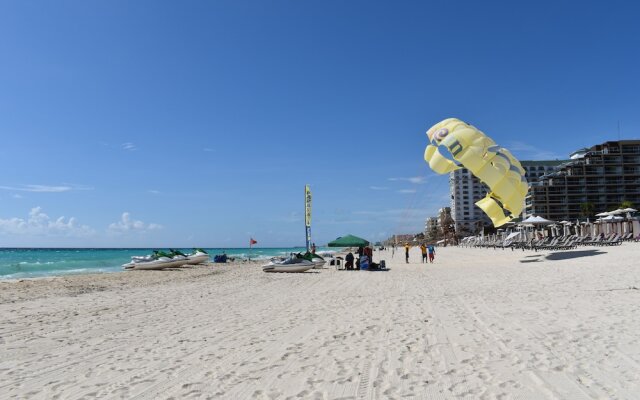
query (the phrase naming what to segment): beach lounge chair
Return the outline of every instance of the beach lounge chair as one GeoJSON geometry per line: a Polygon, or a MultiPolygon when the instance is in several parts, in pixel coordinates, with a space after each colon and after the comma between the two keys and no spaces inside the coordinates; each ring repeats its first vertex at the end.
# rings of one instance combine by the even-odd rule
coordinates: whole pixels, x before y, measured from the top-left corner
{"type": "Polygon", "coordinates": [[[617,235],[614,235],[608,240],[603,244],[606,245],[611,246],[615,245],[618,245],[622,243],[622,240],[620,236],[620,235],[615,234],[617,235]]]}

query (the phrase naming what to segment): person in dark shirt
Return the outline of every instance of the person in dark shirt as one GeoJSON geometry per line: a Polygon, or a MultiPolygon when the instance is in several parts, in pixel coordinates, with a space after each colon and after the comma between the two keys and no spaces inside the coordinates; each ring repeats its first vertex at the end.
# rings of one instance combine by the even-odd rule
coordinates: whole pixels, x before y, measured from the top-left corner
{"type": "Polygon", "coordinates": [[[354,256],[351,252],[347,254],[345,258],[345,268],[348,270],[353,270],[354,268],[354,256]]]}

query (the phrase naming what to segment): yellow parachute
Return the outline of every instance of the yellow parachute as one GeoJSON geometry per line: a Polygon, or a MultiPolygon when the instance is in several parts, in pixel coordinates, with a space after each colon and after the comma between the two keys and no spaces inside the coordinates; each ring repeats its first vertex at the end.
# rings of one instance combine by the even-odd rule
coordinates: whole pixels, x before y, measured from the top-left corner
{"type": "Polygon", "coordinates": [[[475,203],[480,208],[491,218],[494,226],[498,227],[521,214],[528,187],[524,170],[518,160],[507,150],[496,145],[494,141],[476,128],[456,118],[450,118],[437,123],[426,132],[431,144],[427,146],[424,156],[432,170],[440,174],[444,174],[463,167],[467,169],[489,187],[490,191],[485,198],[475,203]],[[439,145],[446,147],[455,160],[453,161],[443,156],[438,149],[439,145]],[[505,215],[504,210],[508,211],[510,215],[505,215]]]}

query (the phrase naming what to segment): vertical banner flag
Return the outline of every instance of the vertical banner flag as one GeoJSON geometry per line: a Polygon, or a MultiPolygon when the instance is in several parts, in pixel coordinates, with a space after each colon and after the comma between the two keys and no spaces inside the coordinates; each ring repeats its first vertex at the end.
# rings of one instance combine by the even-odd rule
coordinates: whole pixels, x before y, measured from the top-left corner
{"type": "Polygon", "coordinates": [[[309,227],[310,225],[311,227],[311,201],[312,197],[309,185],[305,185],[305,226],[309,227]]]}
{"type": "Polygon", "coordinates": [[[310,249],[311,239],[310,235],[311,217],[311,201],[312,197],[309,185],[305,185],[305,227],[306,247],[308,252],[310,249]]]}

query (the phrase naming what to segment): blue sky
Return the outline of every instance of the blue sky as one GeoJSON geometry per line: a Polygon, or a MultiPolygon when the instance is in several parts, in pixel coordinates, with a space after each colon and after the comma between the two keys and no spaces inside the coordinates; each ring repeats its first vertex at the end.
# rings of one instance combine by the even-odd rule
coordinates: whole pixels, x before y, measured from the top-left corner
{"type": "Polygon", "coordinates": [[[422,231],[425,218],[448,204],[448,177],[434,175],[422,159],[428,127],[452,115],[477,126],[520,159],[564,158],[572,150],[619,138],[637,138],[640,125],[640,27],[636,20],[640,7],[633,2],[527,2],[434,1],[430,2],[308,1],[64,1],[15,1],[0,3],[0,246],[245,246],[252,235],[263,246],[303,245],[303,187],[310,183],[314,197],[312,237],[319,245],[348,232],[375,240],[391,234],[422,231]]]}

